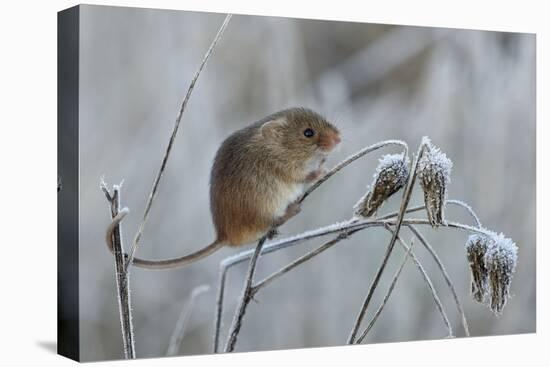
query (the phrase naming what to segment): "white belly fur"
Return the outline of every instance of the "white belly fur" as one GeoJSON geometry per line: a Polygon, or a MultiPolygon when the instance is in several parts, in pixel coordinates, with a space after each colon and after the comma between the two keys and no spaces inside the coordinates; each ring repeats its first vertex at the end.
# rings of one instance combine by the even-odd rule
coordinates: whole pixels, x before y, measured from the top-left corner
{"type": "Polygon", "coordinates": [[[299,198],[303,194],[304,190],[304,184],[296,184],[292,186],[285,185],[281,185],[281,189],[278,196],[278,203],[276,212],[275,216],[276,218],[281,217],[285,214],[288,206],[290,204],[299,198]]]}

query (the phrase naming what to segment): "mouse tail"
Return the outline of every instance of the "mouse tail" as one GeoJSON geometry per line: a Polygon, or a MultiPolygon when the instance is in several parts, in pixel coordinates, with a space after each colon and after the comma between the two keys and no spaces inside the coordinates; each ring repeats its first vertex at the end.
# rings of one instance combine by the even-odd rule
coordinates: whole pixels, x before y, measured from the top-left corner
{"type": "Polygon", "coordinates": [[[181,267],[195,262],[208,256],[217,251],[224,246],[224,242],[217,240],[209,245],[197,251],[187,255],[180,257],[162,260],[149,260],[138,258],[134,258],[132,264],[135,266],[143,268],[160,270],[163,269],[169,269],[181,267]]]}

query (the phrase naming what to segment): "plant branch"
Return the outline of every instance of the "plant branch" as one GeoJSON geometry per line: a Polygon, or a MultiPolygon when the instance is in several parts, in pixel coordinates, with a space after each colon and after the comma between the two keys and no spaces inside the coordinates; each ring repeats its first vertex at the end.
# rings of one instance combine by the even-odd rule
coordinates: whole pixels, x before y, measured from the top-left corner
{"type": "Polygon", "coordinates": [[[261,288],[265,287],[281,276],[287,273],[293,269],[325,251],[333,246],[342,240],[348,238],[352,235],[359,230],[354,230],[349,232],[345,231],[340,232],[335,238],[327,242],[315,249],[307,253],[278,270],[274,272],[270,275],[259,281],[253,286],[253,294],[257,293],[261,288]]]}
{"type": "Polygon", "coordinates": [[[412,248],[413,244],[411,241],[411,245],[406,251],[406,253],[402,261],[400,266],[396,272],[385,296],[381,304],[375,313],[373,317],[365,330],[359,337],[357,340],[357,343],[361,343],[371,329],[381,313],[387,302],[391,294],[402,271],[410,255],[412,255],[412,248]]]}
{"type": "Polygon", "coordinates": [[[120,226],[120,222],[128,212],[127,208],[120,209],[120,185],[113,185],[113,194],[110,194],[105,183],[101,181],[101,188],[110,204],[110,212],[114,225],[112,231],[109,232],[112,238],[113,249],[115,262],[115,269],[119,309],[119,317],[120,317],[124,354],[126,359],[132,359],[136,358],[133,329],[129,274],[125,268],[124,253],[120,226]]]}
{"type": "Polygon", "coordinates": [[[467,210],[474,220],[475,221],[478,228],[482,228],[482,226],[481,222],[479,218],[471,206],[464,202],[459,200],[446,200],[447,205],[448,204],[452,204],[463,207],[467,210]]]}
{"type": "Polygon", "coordinates": [[[142,235],[144,227],[146,222],[154,199],[157,193],[160,181],[163,174],[179,128],[182,117],[195,86],[197,80],[223,34],[231,18],[232,14],[227,14],[222,24],[204,56],[201,63],[192,80],[187,91],[186,95],[183,100],[176,118],[175,124],[159,169],[150,192],[142,219],[135,236],[133,242],[129,257],[126,263],[126,270],[132,262],[134,258],[137,247],[142,235]]]}
{"type": "MultiPolygon", "coordinates": [[[[307,240],[331,234],[346,232],[350,234],[365,229],[375,227],[381,227],[387,224],[394,225],[397,223],[385,219],[377,220],[352,220],[323,227],[316,230],[307,232],[279,240],[266,245],[262,251],[262,256],[300,243],[307,240]]],[[[214,353],[218,352],[224,301],[226,279],[228,270],[232,267],[247,260],[254,254],[255,250],[247,250],[225,259],[220,264],[220,273],[216,307],[216,311],[214,341],[214,353]]],[[[460,229],[470,232],[485,234],[490,234],[482,229],[469,226],[464,224],[446,221],[448,222],[440,226],[444,228],[460,229]]],[[[414,225],[422,225],[431,226],[431,223],[425,219],[404,219],[403,224],[407,226],[414,225]]],[[[411,208],[408,212],[415,211],[424,206],[411,208]]],[[[382,218],[389,217],[384,215],[382,218]]]]}
{"type": "Polygon", "coordinates": [[[360,310],[353,327],[347,342],[349,344],[353,344],[362,321],[365,315],[370,302],[391,254],[402,224],[413,189],[417,173],[417,168],[422,154],[426,146],[426,142],[423,140],[416,155],[414,164],[411,163],[412,170],[409,170],[410,174],[409,179],[403,193],[399,214],[398,214],[394,232],[385,253],[381,264],[375,276],[360,310]]]}
{"type": "MultiPolygon", "coordinates": [[[[402,268],[407,258],[410,255],[426,283],[432,295],[437,308],[441,315],[444,323],[448,331],[448,336],[452,338],[453,334],[452,327],[443,307],[440,299],[431,281],[424,268],[412,250],[412,247],[407,246],[403,240],[398,235],[398,241],[407,253],[404,260],[402,268]]],[[[392,292],[398,277],[399,277],[401,270],[399,270],[396,274],[388,291],[380,307],[376,312],[368,326],[357,340],[357,344],[361,343],[370,331],[388,300],[392,292]]],[[[393,235],[394,231],[388,225],[384,227],[393,235]]]]}
{"type": "Polygon", "coordinates": [[[459,299],[455,288],[442,262],[437,254],[433,248],[421,233],[417,230],[415,226],[410,224],[405,224],[411,231],[420,241],[432,256],[443,275],[446,282],[452,294],[458,311],[461,316],[461,320],[464,330],[466,336],[470,336],[468,324],[463,307],[459,299]]]}
{"type": "Polygon", "coordinates": [[[229,337],[225,348],[225,352],[231,352],[234,350],[238,335],[242,325],[242,321],[248,305],[253,298],[252,289],[252,284],[257,262],[260,256],[262,248],[268,236],[264,236],[259,240],[254,253],[250,261],[243,290],[243,293],[241,297],[239,306],[237,308],[232,324],[230,328],[229,337]]]}

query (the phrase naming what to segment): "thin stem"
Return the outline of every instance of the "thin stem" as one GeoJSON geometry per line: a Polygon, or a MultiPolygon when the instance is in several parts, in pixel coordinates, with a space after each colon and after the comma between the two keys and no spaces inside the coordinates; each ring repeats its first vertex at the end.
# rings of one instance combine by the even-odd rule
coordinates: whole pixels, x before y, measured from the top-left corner
{"type": "Polygon", "coordinates": [[[413,243],[411,245],[408,249],[402,261],[400,266],[395,274],[386,294],[381,304],[375,313],[373,317],[364,332],[360,336],[357,340],[357,343],[361,343],[371,329],[381,313],[387,302],[390,296],[405,265],[409,257],[412,253],[412,249],[413,243]]]}
{"type": "Polygon", "coordinates": [[[111,232],[115,264],[115,269],[119,309],[119,319],[120,317],[124,354],[126,359],[132,359],[136,358],[134,338],[133,330],[129,275],[125,268],[123,245],[120,226],[120,222],[127,213],[127,209],[120,210],[120,186],[114,185],[112,196],[109,192],[104,182],[101,182],[101,188],[110,204],[110,210],[112,219],[118,221],[111,232]]]}
{"type": "Polygon", "coordinates": [[[405,150],[403,154],[408,155],[408,147],[406,143],[402,141],[398,140],[389,140],[385,141],[379,142],[367,147],[366,147],[355,153],[339,163],[307,189],[298,202],[303,202],[307,196],[308,196],[316,189],[327,180],[332,176],[351,163],[369,153],[389,145],[398,145],[404,147],[405,150]]]}
{"type": "Polygon", "coordinates": [[[338,236],[315,249],[309,252],[295,260],[289,264],[274,272],[270,275],[266,277],[262,280],[257,282],[254,286],[253,294],[254,294],[262,288],[265,287],[281,276],[287,273],[296,267],[304,263],[314,257],[320,254],[326,250],[330,248],[342,240],[348,238],[352,235],[359,230],[355,230],[348,232],[341,232],[338,236]]]}
{"type": "Polygon", "coordinates": [[[257,262],[260,256],[262,248],[267,238],[266,235],[260,239],[257,245],[253,256],[250,261],[245,283],[243,289],[243,293],[241,297],[239,306],[238,306],[231,326],[228,340],[225,348],[225,352],[230,352],[234,351],[235,345],[239,334],[246,309],[253,297],[252,290],[252,284],[257,262]]]}
{"type": "Polygon", "coordinates": [[[214,342],[213,353],[218,353],[219,347],[219,343],[221,328],[221,323],[222,317],[225,288],[227,272],[229,268],[227,267],[221,267],[220,272],[220,277],[216,302],[216,313],[214,329],[215,329],[214,336],[214,342]]]}
{"type": "Polygon", "coordinates": [[[175,327],[172,334],[166,354],[168,356],[175,356],[178,352],[183,340],[185,334],[185,330],[189,320],[196,298],[202,294],[210,290],[210,286],[205,284],[194,288],[191,293],[189,300],[184,307],[181,312],[175,327]]]}
{"type": "Polygon", "coordinates": [[[443,275],[446,282],[452,294],[458,311],[461,316],[461,320],[464,330],[466,336],[470,336],[468,324],[463,307],[460,301],[455,288],[442,262],[437,254],[433,248],[421,233],[417,230],[415,226],[408,224],[406,225],[411,231],[420,241],[432,256],[443,275]]]}
{"type": "Polygon", "coordinates": [[[192,93],[197,80],[223,34],[231,18],[232,14],[227,14],[222,24],[204,56],[201,63],[192,80],[187,91],[186,95],[183,100],[176,118],[175,124],[168,143],[162,162],[155,179],[150,192],[142,219],[135,236],[133,242],[129,257],[126,264],[126,269],[131,264],[134,258],[137,247],[142,235],[144,227],[148,217],[152,204],[157,192],[161,178],[163,174],[179,128],[182,117],[192,93]]]}
{"type": "MultiPolygon", "coordinates": [[[[261,254],[265,255],[292,246],[307,240],[331,234],[345,232],[351,233],[365,229],[375,227],[380,227],[386,224],[395,225],[396,223],[392,221],[382,220],[353,220],[341,223],[339,226],[332,225],[320,228],[314,231],[307,232],[271,243],[265,246],[261,254]]],[[[219,350],[219,343],[221,328],[221,323],[223,312],[223,306],[227,273],[230,268],[250,258],[255,252],[255,250],[247,250],[223,260],[220,265],[220,274],[216,307],[215,329],[214,340],[214,351],[216,354],[219,350]]],[[[446,224],[442,224],[441,227],[445,228],[461,229],[466,231],[484,234],[489,234],[485,230],[458,223],[448,221],[446,224]]],[[[424,225],[431,226],[431,223],[425,219],[404,219],[402,225],[424,225]]],[[[417,207],[409,209],[416,212],[417,207]]]]}
{"type": "MultiPolygon", "coordinates": [[[[441,301],[431,281],[424,268],[410,247],[406,245],[404,241],[398,236],[398,240],[407,253],[409,253],[415,264],[419,270],[431,293],[437,308],[441,315],[444,323],[448,331],[448,336],[451,337],[453,336],[452,326],[444,309],[441,301]]],[[[382,304],[377,311],[368,326],[357,340],[357,344],[361,343],[373,326],[386,303],[393,290],[394,282],[398,281],[395,277],[391,286],[386,295],[382,304]]],[[[389,226],[385,226],[386,230],[393,234],[394,231],[389,226]]]]}
{"type": "Polygon", "coordinates": [[[471,206],[464,202],[459,200],[455,200],[454,199],[450,200],[446,200],[446,203],[455,205],[460,206],[466,209],[475,221],[478,228],[482,228],[482,226],[481,222],[479,218],[471,206]]]}
{"type": "Polygon", "coordinates": [[[417,169],[420,158],[427,144],[423,138],[423,140],[416,155],[414,164],[412,164],[412,168],[410,176],[404,191],[399,213],[397,219],[394,232],[385,253],[381,264],[375,276],[360,310],[348,339],[348,344],[353,344],[355,340],[358,331],[379,281],[388,261],[400,230],[413,189],[417,173],[417,169]]]}

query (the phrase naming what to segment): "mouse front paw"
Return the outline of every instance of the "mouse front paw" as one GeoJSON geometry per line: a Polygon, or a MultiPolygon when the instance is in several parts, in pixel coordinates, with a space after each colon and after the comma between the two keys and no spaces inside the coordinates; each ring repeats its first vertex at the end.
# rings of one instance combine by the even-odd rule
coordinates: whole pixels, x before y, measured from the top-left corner
{"type": "Polygon", "coordinates": [[[283,224],[291,218],[295,216],[301,212],[301,204],[299,201],[295,201],[287,206],[286,210],[284,215],[276,219],[274,223],[275,227],[281,226],[283,224]]]}
{"type": "Polygon", "coordinates": [[[313,171],[308,174],[305,179],[306,183],[312,183],[316,181],[320,178],[324,176],[327,172],[328,171],[324,168],[320,168],[318,169],[313,171]]]}

